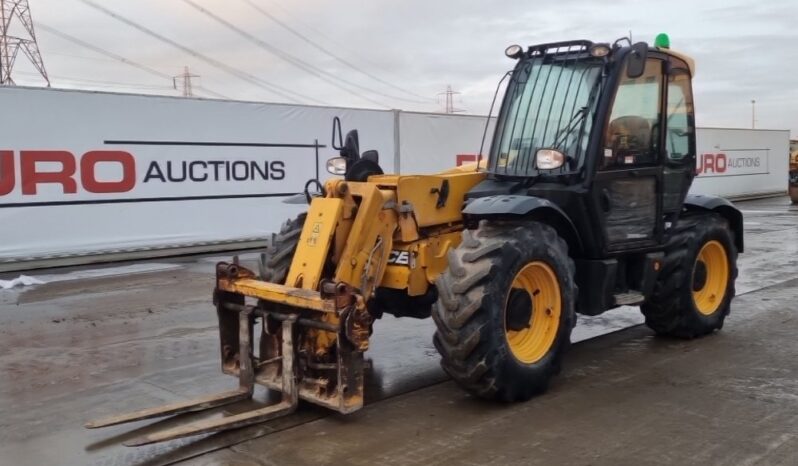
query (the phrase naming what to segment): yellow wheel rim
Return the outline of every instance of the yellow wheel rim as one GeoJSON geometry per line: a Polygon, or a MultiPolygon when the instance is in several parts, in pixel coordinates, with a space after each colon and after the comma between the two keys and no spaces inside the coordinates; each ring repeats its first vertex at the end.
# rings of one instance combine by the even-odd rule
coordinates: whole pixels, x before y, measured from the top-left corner
{"type": "MultiPolygon", "coordinates": [[[[540,261],[534,261],[524,266],[517,274],[512,283],[511,290],[521,290],[526,292],[531,300],[532,308],[526,328],[515,330],[509,329],[507,325],[507,315],[505,315],[505,333],[512,354],[519,361],[526,364],[535,363],[544,357],[553,345],[558,332],[562,305],[559,282],[556,274],[550,266],[540,261]]],[[[505,314],[508,312],[509,296],[508,301],[505,305],[505,314]]]]}
{"type": "Polygon", "coordinates": [[[711,315],[717,311],[724,299],[730,274],[727,254],[725,248],[720,242],[713,240],[706,243],[699,252],[693,271],[693,300],[698,311],[704,315],[711,315]],[[700,283],[696,283],[696,273],[703,273],[706,277],[699,277],[700,283]],[[704,268],[705,272],[700,270],[704,268]]]}

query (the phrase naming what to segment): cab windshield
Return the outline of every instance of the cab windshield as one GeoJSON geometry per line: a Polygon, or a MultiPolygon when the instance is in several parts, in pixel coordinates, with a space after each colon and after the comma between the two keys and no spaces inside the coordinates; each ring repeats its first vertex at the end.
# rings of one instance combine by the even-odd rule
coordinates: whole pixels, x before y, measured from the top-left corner
{"type": "Polygon", "coordinates": [[[561,170],[566,170],[581,159],[585,151],[592,122],[592,111],[600,86],[603,62],[584,53],[565,52],[560,54],[544,54],[523,59],[516,67],[507,88],[490,153],[489,170],[495,174],[513,176],[528,176],[537,174],[535,155],[539,149],[555,149],[563,153],[569,161],[561,170]]]}

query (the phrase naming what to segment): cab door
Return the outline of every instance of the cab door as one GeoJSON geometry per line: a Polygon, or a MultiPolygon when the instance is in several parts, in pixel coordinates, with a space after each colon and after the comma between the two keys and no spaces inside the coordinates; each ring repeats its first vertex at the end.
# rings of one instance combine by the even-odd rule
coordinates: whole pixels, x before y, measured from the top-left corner
{"type": "Polygon", "coordinates": [[[696,135],[690,72],[688,65],[683,61],[674,57],[669,57],[667,69],[666,104],[666,125],[664,135],[663,203],[663,215],[670,224],[675,220],[681,210],[683,202],[695,175],[696,157],[696,135]]]}
{"type": "Polygon", "coordinates": [[[663,114],[663,59],[649,55],[642,75],[636,78],[629,78],[624,67],[610,107],[610,114],[603,129],[600,158],[594,179],[592,193],[594,208],[598,213],[600,229],[603,236],[605,248],[608,252],[655,245],[661,232],[661,187],[662,179],[661,146],[663,114]]]}

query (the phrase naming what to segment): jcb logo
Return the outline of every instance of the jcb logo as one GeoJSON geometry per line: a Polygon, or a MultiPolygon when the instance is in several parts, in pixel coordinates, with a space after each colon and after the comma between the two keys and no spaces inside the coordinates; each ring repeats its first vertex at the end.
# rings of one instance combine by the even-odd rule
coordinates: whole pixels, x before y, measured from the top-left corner
{"type": "Polygon", "coordinates": [[[129,153],[121,151],[91,151],[78,158],[68,151],[40,151],[26,150],[20,151],[17,159],[13,151],[4,150],[0,152],[0,197],[11,193],[18,187],[22,195],[36,195],[41,184],[60,184],[64,194],[74,194],[78,192],[78,184],[88,193],[124,193],[132,190],[136,183],[136,165],[134,157],[129,153]],[[121,177],[111,181],[98,179],[96,167],[100,164],[113,164],[121,167],[121,177]],[[19,180],[16,179],[16,167],[19,163],[19,180]]]}
{"type": "Polygon", "coordinates": [[[389,256],[388,263],[390,265],[409,265],[410,261],[410,255],[409,251],[392,250],[389,256]]]}

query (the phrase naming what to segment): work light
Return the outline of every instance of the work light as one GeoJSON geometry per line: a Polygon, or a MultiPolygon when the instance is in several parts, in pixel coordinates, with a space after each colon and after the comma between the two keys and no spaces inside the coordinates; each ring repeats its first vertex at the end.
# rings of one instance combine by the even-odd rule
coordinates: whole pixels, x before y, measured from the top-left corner
{"type": "Polygon", "coordinates": [[[505,50],[505,55],[509,58],[513,59],[517,59],[521,57],[523,50],[521,46],[516,44],[515,44],[508,46],[505,50]]]}
{"type": "Polygon", "coordinates": [[[610,45],[606,43],[598,43],[592,45],[589,50],[590,55],[598,58],[608,56],[611,50],[610,45]]]}

